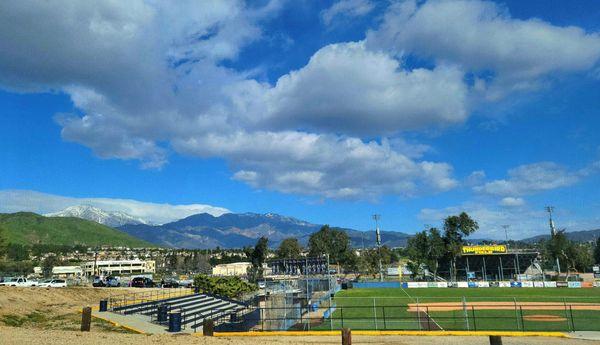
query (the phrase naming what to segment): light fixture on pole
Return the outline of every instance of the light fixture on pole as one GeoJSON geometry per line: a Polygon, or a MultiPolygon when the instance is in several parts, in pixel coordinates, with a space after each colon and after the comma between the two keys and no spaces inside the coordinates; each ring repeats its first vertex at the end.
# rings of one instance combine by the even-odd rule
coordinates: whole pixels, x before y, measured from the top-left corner
{"type": "MultiPolygon", "coordinates": [[[[552,216],[553,210],[554,212],[554,207],[552,206],[546,206],[545,209],[549,214],[549,224],[551,232],[552,238],[554,238],[557,234],[556,230],[552,216]]],[[[559,277],[561,272],[560,265],[560,264],[558,256],[556,258],[556,266],[558,274],[559,277]]]]}
{"type": "Polygon", "coordinates": [[[379,221],[381,217],[382,216],[378,214],[374,214],[373,216],[372,214],[372,219],[374,219],[376,223],[376,242],[378,250],[379,262],[379,269],[380,281],[383,281],[383,269],[381,257],[381,238],[379,226],[379,221]]]}

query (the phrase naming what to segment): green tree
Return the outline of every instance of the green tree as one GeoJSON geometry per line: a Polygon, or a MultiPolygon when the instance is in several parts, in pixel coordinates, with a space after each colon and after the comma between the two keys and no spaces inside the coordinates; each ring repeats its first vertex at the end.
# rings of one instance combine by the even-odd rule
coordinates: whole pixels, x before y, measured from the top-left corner
{"type": "Polygon", "coordinates": [[[0,257],[4,256],[6,249],[7,242],[5,238],[6,234],[6,231],[0,225],[0,257]]]}
{"type": "Polygon", "coordinates": [[[59,266],[61,263],[57,256],[53,254],[49,254],[51,255],[46,256],[42,262],[42,268],[43,276],[47,278],[52,276],[52,270],[55,266],[59,266]]]}
{"type": "Polygon", "coordinates": [[[254,249],[249,248],[245,248],[246,255],[251,259],[252,266],[248,268],[247,274],[249,282],[255,283],[260,280],[263,276],[263,264],[265,261],[268,254],[268,238],[262,236],[257,242],[254,249]]]}
{"type": "Polygon", "coordinates": [[[463,212],[456,216],[449,216],[444,221],[444,238],[445,246],[451,260],[451,276],[452,280],[456,280],[457,273],[456,268],[456,262],[457,258],[461,252],[461,249],[464,244],[464,237],[468,236],[480,228],[478,224],[475,220],[473,220],[467,213],[463,212]]]}
{"type": "Polygon", "coordinates": [[[201,274],[194,277],[194,285],[198,287],[202,292],[229,298],[238,298],[247,293],[252,292],[257,290],[257,285],[248,283],[237,277],[212,277],[202,274],[201,274]]]}
{"type": "Polygon", "coordinates": [[[593,257],[595,265],[596,264],[600,264],[600,235],[597,239],[595,244],[593,257]]]}
{"type": "Polygon", "coordinates": [[[29,251],[28,247],[25,246],[20,244],[10,243],[6,246],[6,255],[8,260],[17,261],[29,260],[29,251]]]}
{"type": "Polygon", "coordinates": [[[372,248],[365,251],[361,254],[360,259],[359,266],[361,271],[366,273],[375,275],[379,273],[379,258],[381,255],[381,262],[384,267],[389,265],[393,262],[397,262],[398,258],[397,254],[387,246],[382,246],[380,250],[376,248],[372,248]]]}
{"type": "Polygon", "coordinates": [[[565,266],[567,259],[567,250],[571,244],[565,234],[564,229],[559,231],[549,239],[546,243],[546,250],[552,260],[552,264],[556,263],[557,258],[562,269],[569,269],[565,266]]]}
{"type": "Polygon", "coordinates": [[[297,238],[285,238],[280,244],[276,252],[277,258],[284,259],[289,258],[296,259],[300,257],[302,251],[302,247],[299,242],[297,238]]]}
{"type": "Polygon", "coordinates": [[[426,257],[427,266],[433,271],[434,279],[436,279],[440,261],[446,256],[447,252],[445,242],[440,232],[437,228],[430,228],[428,232],[428,249],[426,257]]]}
{"type": "Polygon", "coordinates": [[[427,263],[427,253],[429,249],[429,239],[426,231],[422,231],[415,234],[413,237],[409,238],[406,250],[409,260],[408,268],[410,269],[413,274],[413,278],[417,278],[421,273],[421,267],[427,263]]]}
{"type": "Polygon", "coordinates": [[[320,230],[312,234],[309,239],[309,256],[318,256],[329,255],[330,263],[339,264],[344,264],[344,261],[352,255],[349,236],[344,231],[337,229],[331,229],[328,225],[324,225],[320,230]]]}

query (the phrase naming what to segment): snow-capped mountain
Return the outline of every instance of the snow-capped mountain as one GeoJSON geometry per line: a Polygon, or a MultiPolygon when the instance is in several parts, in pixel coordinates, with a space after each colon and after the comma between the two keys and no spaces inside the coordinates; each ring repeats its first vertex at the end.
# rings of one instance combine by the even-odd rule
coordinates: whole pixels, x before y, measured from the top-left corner
{"type": "MultiPolygon", "coordinates": [[[[279,215],[274,213],[259,214],[255,213],[227,213],[217,217],[206,213],[201,213],[184,218],[177,221],[155,226],[145,225],[126,225],[118,228],[133,236],[159,245],[180,248],[240,248],[246,246],[253,246],[258,238],[264,236],[268,237],[270,246],[277,246],[283,239],[293,237],[299,239],[301,243],[306,244],[311,234],[320,229],[321,225],[308,222],[291,217],[279,215]]],[[[372,246],[375,242],[375,231],[366,232],[350,229],[340,228],[346,232],[355,247],[372,246]]],[[[409,235],[399,232],[386,231],[382,233],[384,244],[394,247],[405,245],[409,235]]]]}
{"type": "Polygon", "coordinates": [[[59,212],[46,214],[47,217],[74,217],[92,221],[112,227],[117,227],[129,224],[148,224],[148,222],[140,218],[137,218],[121,211],[106,211],[96,207],[88,205],[78,205],[69,207],[59,212]]]}

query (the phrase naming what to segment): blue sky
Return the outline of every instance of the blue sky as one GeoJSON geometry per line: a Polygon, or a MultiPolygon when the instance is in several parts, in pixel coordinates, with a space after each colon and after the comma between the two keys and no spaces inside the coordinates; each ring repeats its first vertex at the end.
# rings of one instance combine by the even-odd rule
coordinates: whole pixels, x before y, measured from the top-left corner
{"type": "Polygon", "coordinates": [[[310,221],[366,230],[373,227],[370,214],[381,213],[383,229],[413,233],[428,225],[438,225],[443,217],[465,210],[481,223],[480,237],[502,238],[501,224],[511,224],[512,237],[519,238],[548,231],[544,205],[555,205],[557,226],[573,230],[600,228],[600,138],[600,5],[595,1],[528,1],[488,2],[474,1],[378,2],[366,0],[346,0],[328,2],[286,1],[187,3],[171,6],[158,2],[29,4],[25,2],[0,5],[0,162],[0,213],[21,210],[52,213],[70,204],[103,202],[102,206],[165,221],[174,205],[188,205],[185,212],[219,212],[222,207],[234,212],[274,212],[310,221]],[[145,209],[146,202],[165,209],[145,209]]]}

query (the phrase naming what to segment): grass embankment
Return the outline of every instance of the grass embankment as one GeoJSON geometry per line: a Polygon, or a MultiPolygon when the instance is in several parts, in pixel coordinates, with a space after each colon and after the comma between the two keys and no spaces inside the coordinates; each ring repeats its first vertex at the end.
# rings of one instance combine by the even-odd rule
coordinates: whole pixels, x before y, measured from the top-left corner
{"type": "Polygon", "coordinates": [[[69,217],[46,217],[33,213],[23,212],[8,214],[0,214],[0,226],[4,231],[4,235],[8,243],[12,243],[26,245],[38,244],[59,245],[80,245],[95,246],[99,245],[110,246],[143,247],[154,247],[154,245],[126,234],[126,233],[98,223],[82,219],[69,217]]]}

